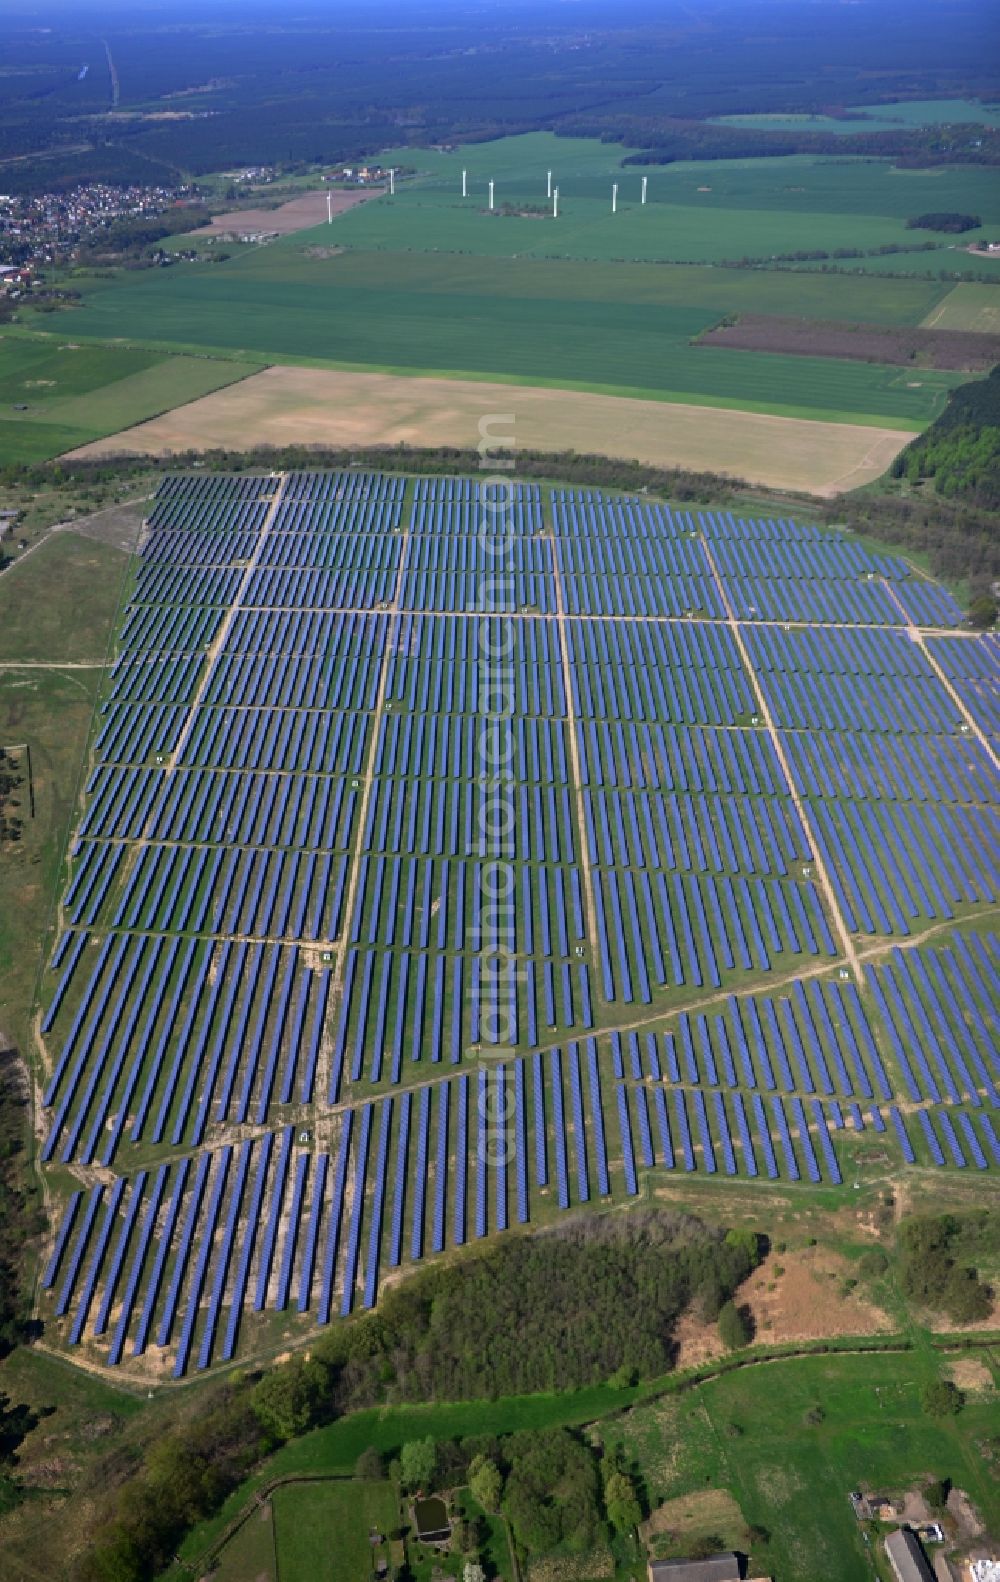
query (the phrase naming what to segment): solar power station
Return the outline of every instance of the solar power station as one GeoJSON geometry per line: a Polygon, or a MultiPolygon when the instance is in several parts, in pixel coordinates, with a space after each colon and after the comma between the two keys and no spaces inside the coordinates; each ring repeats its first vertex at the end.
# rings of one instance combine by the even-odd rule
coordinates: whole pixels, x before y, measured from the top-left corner
{"type": "Polygon", "coordinates": [[[1000,1168],[1000,943],[991,914],[1000,882],[1000,643],[969,633],[949,595],[906,565],[833,531],[567,489],[351,472],[175,476],[163,482],[144,537],[99,718],[39,1020],[49,1063],[40,1142],[58,1228],[43,1277],[48,1335],[102,1365],[184,1375],[373,1305],[389,1273],[587,1204],[649,1197],[683,1175],[841,1196],[873,1172],[1000,1168]],[[502,771],[483,767],[488,733],[507,744],[502,771]],[[497,872],[510,876],[507,905],[491,900],[497,872]]]}

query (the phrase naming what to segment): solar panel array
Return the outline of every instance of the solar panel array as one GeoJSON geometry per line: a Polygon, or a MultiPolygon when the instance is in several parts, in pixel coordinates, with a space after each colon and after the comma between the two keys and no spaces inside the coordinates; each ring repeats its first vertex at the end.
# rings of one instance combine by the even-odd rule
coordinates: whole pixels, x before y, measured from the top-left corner
{"type": "Polygon", "coordinates": [[[321,1322],[377,1301],[381,1273],[566,1209],[639,1194],[650,1170],[837,1186],[862,1158],[977,1170],[998,1165],[1000,943],[980,921],[999,888],[1000,647],[961,631],[961,614],[942,590],[846,537],[782,520],[742,520],[587,492],[352,472],[168,478],[157,495],[104,700],[40,1015],[48,1054],[42,1161],[78,1181],[61,1214],[43,1281],[58,1335],[113,1366],[165,1346],[176,1375],[236,1356],[269,1310],[321,1322]],[[508,905],[497,907],[489,885],[499,865],[511,875],[508,905]],[[503,770],[484,768],[484,730],[504,748],[503,770]]]}

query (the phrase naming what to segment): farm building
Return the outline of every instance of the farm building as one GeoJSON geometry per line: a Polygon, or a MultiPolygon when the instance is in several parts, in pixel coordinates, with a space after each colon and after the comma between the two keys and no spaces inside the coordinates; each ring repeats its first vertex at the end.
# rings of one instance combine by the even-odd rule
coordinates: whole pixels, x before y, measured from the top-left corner
{"type": "Polygon", "coordinates": [[[886,1537],[885,1549],[897,1582],[934,1582],[934,1574],[915,1535],[908,1530],[900,1529],[886,1537]]]}
{"type": "Polygon", "coordinates": [[[741,1575],[739,1560],[735,1553],[727,1552],[714,1555],[702,1560],[688,1560],[684,1559],[649,1561],[647,1566],[649,1582],[737,1582],[741,1575]]]}

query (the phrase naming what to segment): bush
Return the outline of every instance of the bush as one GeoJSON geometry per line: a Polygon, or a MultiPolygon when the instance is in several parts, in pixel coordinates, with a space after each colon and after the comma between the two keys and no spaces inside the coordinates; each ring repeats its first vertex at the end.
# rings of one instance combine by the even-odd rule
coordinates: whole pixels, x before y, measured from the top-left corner
{"type": "Polygon", "coordinates": [[[957,1323],[969,1323],[988,1316],[992,1309],[992,1293],[981,1281],[975,1269],[957,1261],[956,1253],[967,1248],[989,1252],[989,1232],[976,1214],[962,1216],[946,1215],[913,1217],[901,1223],[898,1235],[901,1285],[905,1295],[922,1306],[945,1313],[957,1323]]]}
{"type": "Polygon", "coordinates": [[[964,1394],[949,1380],[938,1380],[925,1386],[921,1396],[921,1406],[928,1415],[938,1418],[958,1415],[965,1403],[964,1394]]]}
{"type": "Polygon", "coordinates": [[[932,1481],[924,1487],[924,1497],[930,1509],[936,1512],[940,1512],[945,1510],[952,1485],[951,1478],[941,1478],[932,1481]]]}
{"type": "Polygon", "coordinates": [[[729,1351],[744,1348],[752,1340],[753,1330],[752,1323],[746,1311],[736,1306],[733,1300],[728,1300],[719,1311],[718,1325],[720,1338],[729,1351]]]}
{"type": "Polygon", "coordinates": [[[405,1442],[401,1448],[400,1463],[401,1480],[405,1489],[411,1492],[422,1492],[432,1487],[437,1467],[437,1453],[434,1440],[429,1436],[422,1440],[405,1442]]]}
{"type": "Polygon", "coordinates": [[[253,1408],[263,1428],[276,1439],[285,1440],[301,1435],[318,1422],[321,1406],[328,1391],[329,1377],[325,1365],[314,1360],[307,1362],[300,1358],[294,1358],[289,1363],[269,1371],[256,1386],[252,1399],[253,1408]]]}
{"type": "Polygon", "coordinates": [[[355,1468],[355,1477],[372,1482],[383,1479],[385,1475],[384,1463],[381,1455],[375,1447],[370,1446],[365,1449],[358,1458],[355,1468]]]}
{"type": "Polygon", "coordinates": [[[881,1248],[872,1248],[865,1251],[858,1261],[859,1272],[863,1277],[871,1279],[881,1277],[888,1268],[889,1261],[887,1256],[881,1248]]]}

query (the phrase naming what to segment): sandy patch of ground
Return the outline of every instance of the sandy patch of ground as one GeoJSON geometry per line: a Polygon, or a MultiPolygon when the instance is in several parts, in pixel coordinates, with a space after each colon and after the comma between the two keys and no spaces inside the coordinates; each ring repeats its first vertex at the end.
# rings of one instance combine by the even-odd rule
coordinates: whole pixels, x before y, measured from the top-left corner
{"type": "MultiPolygon", "coordinates": [[[[286,235],[321,224],[327,219],[327,189],[304,193],[273,209],[248,209],[232,211],[214,216],[210,222],[190,234],[197,235],[243,234],[264,231],[286,235]]],[[[332,213],[336,216],[379,194],[371,190],[329,191],[332,213]]]]}
{"type": "Polygon", "coordinates": [[[725,1348],[719,1337],[717,1325],[705,1323],[688,1309],[674,1326],[674,1340],[677,1346],[676,1367],[681,1370],[701,1365],[725,1353],[725,1348]]]}
{"type": "Polygon", "coordinates": [[[739,1291],[738,1300],[749,1305],[756,1327],[756,1339],[761,1342],[817,1339],[847,1334],[861,1335],[892,1331],[891,1317],[859,1296],[857,1291],[845,1292],[842,1286],[852,1267],[842,1256],[817,1246],[770,1256],[739,1291]]]}
{"type": "Polygon", "coordinates": [[[150,454],[261,444],[311,444],[338,447],[359,444],[478,445],[480,419],[491,414],[513,414],[516,443],[521,448],[554,451],[568,450],[726,474],[772,488],[802,490],[826,497],[877,478],[912,435],[859,425],[821,422],[758,413],[518,385],[276,366],[150,421],[81,448],[73,455],[150,454]]]}
{"type": "Polygon", "coordinates": [[[991,1397],[996,1391],[991,1371],[982,1361],[974,1357],[967,1357],[949,1363],[946,1371],[949,1378],[963,1393],[981,1398],[991,1397]]]}

